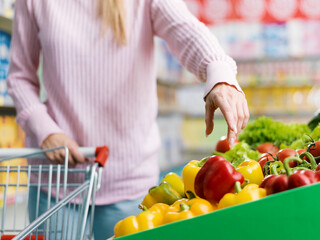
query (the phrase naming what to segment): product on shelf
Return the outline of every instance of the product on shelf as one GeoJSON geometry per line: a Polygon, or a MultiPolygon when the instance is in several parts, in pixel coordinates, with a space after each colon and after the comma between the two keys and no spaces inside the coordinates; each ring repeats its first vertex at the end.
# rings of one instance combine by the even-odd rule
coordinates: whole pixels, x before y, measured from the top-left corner
{"type": "MultiPolygon", "coordinates": [[[[16,166],[20,166],[27,165],[26,159],[15,159],[13,160],[0,162],[1,169],[0,176],[0,184],[13,184],[17,186],[8,187],[6,195],[7,197],[7,204],[11,204],[14,199],[20,199],[15,197],[17,193],[19,194],[23,194],[27,191],[25,187],[16,187],[19,185],[27,183],[27,173],[22,173],[18,174],[11,171],[9,175],[7,174],[6,170],[16,166]]],[[[25,139],[24,133],[21,129],[17,124],[14,116],[0,116],[0,148],[20,148],[24,147],[24,137],[25,139]]],[[[3,202],[4,192],[5,187],[0,187],[0,206],[3,202]]]]}
{"type": "Polygon", "coordinates": [[[11,42],[11,36],[7,33],[3,31],[0,30],[0,106],[12,106],[13,102],[11,98],[8,93],[6,83],[7,74],[9,69],[10,48],[11,42]]]}

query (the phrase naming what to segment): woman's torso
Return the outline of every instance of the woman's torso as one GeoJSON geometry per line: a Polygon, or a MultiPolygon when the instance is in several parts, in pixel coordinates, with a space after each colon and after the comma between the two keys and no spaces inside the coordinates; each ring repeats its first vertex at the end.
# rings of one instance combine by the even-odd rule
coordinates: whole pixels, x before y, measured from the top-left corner
{"type": "MultiPolygon", "coordinates": [[[[157,182],[158,172],[157,151],[159,147],[159,136],[156,124],[157,106],[156,79],[155,73],[153,35],[151,19],[149,13],[149,1],[137,1],[127,0],[128,42],[126,46],[119,46],[113,38],[112,32],[108,31],[105,36],[101,36],[101,23],[97,15],[96,5],[87,0],[59,0],[51,1],[33,0],[33,14],[39,29],[39,37],[42,48],[43,68],[43,80],[47,95],[46,105],[50,115],[63,130],[81,146],[93,146],[108,145],[110,149],[110,156],[103,173],[102,187],[97,196],[96,204],[105,204],[138,197],[145,193],[149,187],[157,182]]],[[[27,136],[27,145],[34,148],[36,144],[31,136],[27,136]]]]}

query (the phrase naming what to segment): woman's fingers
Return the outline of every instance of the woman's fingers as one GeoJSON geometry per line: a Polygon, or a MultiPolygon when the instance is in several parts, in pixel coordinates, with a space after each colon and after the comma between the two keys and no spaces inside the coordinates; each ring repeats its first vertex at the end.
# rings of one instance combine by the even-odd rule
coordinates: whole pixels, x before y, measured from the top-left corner
{"type": "Polygon", "coordinates": [[[210,102],[208,100],[205,105],[205,114],[206,132],[206,136],[210,135],[212,133],[214,126],[214,113],[216,109],[216,106],[210,102]]]}
{"type": "Polygon", "coordinates": [[[81,152],[80,153],[79,149],[78,145],[77,145],[73,143],[71,144],[70,144],[69,148],[70,152],[70,156],[71,155],[73,160],[76,164],[79,163],[81,164],[85,162],[85,158],[81,152]]]}
{"type": "MultiPolygon", "coordinates": [[[[85,162],[85,158],[81,152],[79,150],[78,144],[73,140],[66,135],[61,133],[56,133],[58,134],[52,134],[47,137],[43,142],[41,146],[42,149],[46,149],[58,147],[65,146],[68,148],[69,152],[67,157],[68,163],[69,161],[70,166],[76,166],[76,164],[85,162]]],[[[64,164],[66,159],[65,155],[66,157],[65,149],[57,149],[59,150],[50,151],[46,153],[47,158],[52,162],[58,164],[64,164]]]]}
{"type": "Polygon", "coordinates": [[[244,97],[243,105],[244,113],[244,118],[241,130],[243,130],[247,124],[250,117],[250,115],[248,107],[247,101],[244,97]]]}
{"type": "Polygon", "coordinates": [[[69,152],[68,159],[69,164],[71,167],[75,167],[77,163],[76,162],[70,153],[69,152]]]}
{"type": "Polygon", "coordinates": [[[223,98],[225,99],[221,99],[222,102],[220,104],[220,109],[227,123],[228,127],[228,131],[227,136],[230,147],[232,147],[234,143],[237,138],[238,133],[237,122],[236,116],[237,110],[234,106],[230,101],[230,100],[223,98]]]}
{"type": "Polygon", "coordinates": [[[51,151],[52,152],[47,152],[45,153],[46,157],[53,163],[56,164],[60,163],[56,160],[55,155],[55,153],[51,151]]]}
{"type": "Polygon", "coordinates": [[[59,149],[52,152],[54,152],[54,157],[58,164],[64,164],[65,160],[65,150],[63,149],[59,149]]]}
{"type": "Polygon", "coordinates": [[[245,110],[243,108],[243,101],[242,103],[241,99],[237,99],[239,100],[235,103],[235,111],[236,111],[235,115],[237,120],[236,119],[237,129],[237,133],[240,133],[242,131],[242,127],[244,123],[245,119],[245,113],[244,115],[245,110]]]}

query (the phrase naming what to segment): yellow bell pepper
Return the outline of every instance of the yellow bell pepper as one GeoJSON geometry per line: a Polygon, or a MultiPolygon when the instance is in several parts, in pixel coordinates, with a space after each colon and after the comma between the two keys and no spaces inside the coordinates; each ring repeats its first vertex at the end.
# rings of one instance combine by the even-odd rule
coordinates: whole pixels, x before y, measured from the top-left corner
{"type": "Polygon", "coordinates": [[[161,214],[164,215],[164,214],[168,209],[170,206],[168,204],[162,203],[158,203],[154,204],[151,208],[147,209],[151,212],[156,212],[161,214]]]}
{"type": "Polygon", "coordinates": [[[183,197],[185,197],[184,188],[184,184],[182,178],[177,174],[173,172],[169,172],[169,173],[165,175],[166,176],[162,179],[161,183],[166,182],[170,184],[173,188],[174,189],[183,197]]]}
{"type": "Polygon", "coordinates": [[[114,234],[115,238],[126,235],[131,234],[150,229],[160,226],[163,222],[163,214],[160,213],[156,211],[147,211],[149,210],[141,212],[138,216],[130,216],[124,219],[119,221],[115,226],[114,229],[114,234]]]}
{"type": "Polygon", "coordinates": [[[207,213],[211,212],[217,209],[217,206],[212,205],[210,202],[204,199],[198,198],[194,198],[190,200],[186,199],[181,199],[177,201],[169,207],[165,215],[164,216],[164,224],[173,222],[185,219],[187,219],[207,213]]]}
{"type": "Polygon", "coordinates": [[[153,206],[153,205],[157,203],[157,200],[148,193],[144,198],[142,202],[141,201],[141,205],[146,207],[149,208],[153,206]]]}
{"type": "Polygon", "coordinates": [[[145,206],[148,208],[152,207],[155,203],[164,203],[170,205],[176,201],[182,198],[182,197],[172,186],[172,185],[166,182],[162,182],[159,186],[155,186],[149,189],[149,192],[145,197],[141,203],[141,205],[145,206]]]}
{"type": "Polygon", "coordinates": [[[195,196],[198,197],[195,193],[194,184],[196,176],[202,166],[209,157],[206,157],[199,161],[197,160],[193,160],[184,166],[182,173],[182,177],[184,185],[184,191],[189,199],[195,196]]]}
{"type": "Polygon", "coordinates": [[[169,208],[170,206],[166,204],[162,203],[157,203],[152,206],[152,207],[148,209],[144,206],[141,206],[140,204],[139,208],[143,209],[145,211],[149,211],[155,213],[159,213],[161,216],[161,226],[164,223],[163,220],[165,214],[169,208]]]}
{"type": "Polygon", "coordinates": [[[256,184],[260,185],[260,184],[264,178],[263,172],[261,167],[259,163],[257,161],[253,160],[246,160],[239,164],[238,167],[235,169],[240,172],[243,176],[249,183],[256,184]]]}
{"type": "Polygon", "coordinates": [[[260,199],[266,196],[266,190],[263,188],[259,188],[259,185],[255,184],[249,184],[247,185],[241,190],[240,182],[237,182],[235,187],[236,189],[236,194],[230,193],[225,194],[218,204],[218,209],[220,209],[232,206],[239,204],[256,200],[260,199]]]}

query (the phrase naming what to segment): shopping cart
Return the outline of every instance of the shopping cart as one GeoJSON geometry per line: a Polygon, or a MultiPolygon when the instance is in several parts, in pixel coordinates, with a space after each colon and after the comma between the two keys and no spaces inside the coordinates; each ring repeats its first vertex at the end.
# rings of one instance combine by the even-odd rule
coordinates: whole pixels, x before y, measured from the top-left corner
{"type": "Polygon", "coordinates": [[[91,239],[92,235],[95,195],[100,186],[102,169],[109,155],[109,150],[107,146],[95,148],[80,148],[80,152],[87,157],[95,157],[94,164],[90,164],[84,169],[68,168],[68,147],[61,147],[43,150],[37,149],[0,149],[0,195],[0,240],[15,239],[13,240],[23,239],[37,240],[47,239],[91,239]],[[9,165],[13,159],[27,158],[31,161],[38,159],[44,158],[46,152],[52,151],[64,148],[65,154],[65,161],[64,165],[57,165],[53,164],[47,165],[40,164],[36,165],[31,164],[27,165],[9,165]],[[32,214],[34,219],[33,221],[29,222],[28,213],[30,209],[34,210],[32,214]],[[72,175],[76,176],[80,181],[70,181],[72,175]],[[28,196],[34,196],[34,199],[29,199],[28,196]],[[34,194],[29,195],[30,191],[34,194]],[[7,213],[11,210],[11,214],[7,213]]]}

